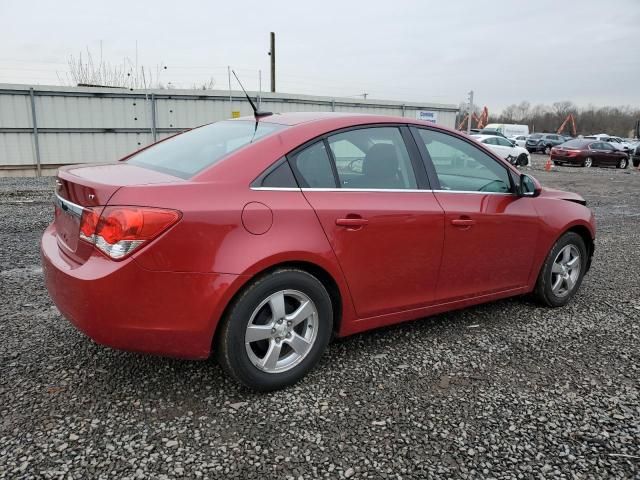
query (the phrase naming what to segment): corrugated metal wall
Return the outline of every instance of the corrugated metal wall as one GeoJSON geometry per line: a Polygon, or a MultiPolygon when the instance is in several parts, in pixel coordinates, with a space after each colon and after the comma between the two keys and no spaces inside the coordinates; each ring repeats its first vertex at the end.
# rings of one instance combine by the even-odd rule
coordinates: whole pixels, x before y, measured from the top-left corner
{"type": "MultiPolygon", "coordinates": [[[[239,111],[241,115],[250,115],[252,111],[242,93],[222,91],[178,90],[154,90],[146,91],[111,88],[51,87],[0,84],[0,175],[35,174],[39,160],[43,174],[53,174],[58,166],[65,164],[113,161],[148,144],[185,129],[231,117],[232,111],[239,111]]],[[[453,105],[400,102],[264,93],[262,97],[263,109],[276,112],[309,111],[327,111],[383,114],[415,118],[417,111],[437,111],[437,123],[454,128],[457,107],[453,105]]]]}

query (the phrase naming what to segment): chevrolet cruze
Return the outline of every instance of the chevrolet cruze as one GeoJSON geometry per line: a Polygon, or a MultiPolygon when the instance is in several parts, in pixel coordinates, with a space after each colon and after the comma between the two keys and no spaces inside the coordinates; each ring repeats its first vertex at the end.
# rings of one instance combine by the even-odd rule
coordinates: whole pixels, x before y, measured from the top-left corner
{"type": "Polygon", "coordinates": [[[393,117],[345,114],[292,113],[218,122],[190,130],[130,155],[117,163],[67,166],[58,171],[54,221],[43,234],[41,250],[47,288],[55,304],[69,321],[96,342],[119,349],[201,360],[215,353],[224,370],[242,384],[257,390],[272,390],[293,384],[317,364],[332,336],[342,336],[507,297],[532,293],[547,306],[562,307],[574,296],[592,260],[595,234],[594,216],[579,195],[541,187],[533,177],[523,174],[466,135],[420,121],[393,117]]]}

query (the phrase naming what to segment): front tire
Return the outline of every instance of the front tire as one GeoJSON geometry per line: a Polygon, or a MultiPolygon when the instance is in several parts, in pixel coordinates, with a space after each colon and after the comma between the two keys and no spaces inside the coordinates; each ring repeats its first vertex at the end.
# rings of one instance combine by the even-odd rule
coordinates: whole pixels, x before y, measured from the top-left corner
{"type": "Polygon", "coordinates": [[[576,293],[580,286],[586,271],[588,251],[581,236],[573,232],[566,232],[554,245],[548,255],[538,277],[535,289],[535,296],[542,303],[551,307],[558,307],[566,305],[576,293]]]}
{"type": "Polygon", "coordinates": [[[625,158],[621,158],[618,163],[617,166],[617,168],[622,169],[626,169],[628,165],[628,160],[625,158]]]}
{"type": "Polygon", "coordinates": [[[551,147],[549,146],[545,146],[544,149],[544,154],[549,155],[551,151],[551,147]]]}
{"type": "Polygon", "coordinates": [[[529,161],[528,162],[528,157],[525,153],[521,153],[517,158],[516,165],[519,166],[524,166],[528,165],[529,161]]]}
{"type": "Polygon", "coordinates": [[[216,348],[218,359],[224,371],[242,385],[258,391],[272,391],[294,384],[309,372],[319,361],[330,339],[333,326],[333,312],[331,299],[326,289],[318,279],[305,271],[294,269],[279,269],[255,280],[247,286],[233,302],[224,318],[218,335],[216,348]]]}

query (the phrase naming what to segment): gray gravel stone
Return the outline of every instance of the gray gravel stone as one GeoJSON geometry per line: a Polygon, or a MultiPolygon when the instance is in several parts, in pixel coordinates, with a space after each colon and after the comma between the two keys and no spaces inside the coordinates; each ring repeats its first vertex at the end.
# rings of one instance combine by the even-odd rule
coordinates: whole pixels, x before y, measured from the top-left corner
{"type": "Polygon", "coordinates": [[[622,479],[640,477],[640,451],[640,173],[634,170],[558,168],[548,174],[542,170],[545,158],[535,155],[533,173],[548,186],[580,192],[595,211],[599,229],[594,264],[574,302],[561,309],[545,309],[525,297],[509,299],[332,342],[319,367],[295,387],[268,394],[248,393],[223,376],[215,361],[191,362],[119,352],[96,345],[73,328],[51,304],[43,284],[38,251],[39,237],[52,217],[53,179],[0,179],[0,479],[271,478],[369,478],[622,479]]]}

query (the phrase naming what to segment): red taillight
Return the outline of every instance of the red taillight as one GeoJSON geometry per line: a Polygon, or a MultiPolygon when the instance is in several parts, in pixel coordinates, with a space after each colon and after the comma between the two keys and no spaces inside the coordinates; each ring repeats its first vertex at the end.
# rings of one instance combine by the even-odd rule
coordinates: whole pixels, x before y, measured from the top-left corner
{"type": "Polygon", "coordinates": [[[100,217],[99,212],[92,208],[84,208],[82,214],[80,224],[80,237],[85,240],[91,241],[92,237],[95,232],[96,227],[100,217]]]}
{"type": "Polygon", "coordinates": [[[552,148],[551,151],[552,154],[554,154],[558,152],[558,149],[554,148],[552,148]]]}
{"type": "Polygon", "coordinates": [[[100,215],[95,208],[85,208],[82,215],[80,226],[80,238],[93,244],[105,254],[114,259],[121,259],[130,254],[144,243],[150,241],[179,220],[180,216],[179,212],[172,210],[147,207],[107,206],[100,215]]]}

